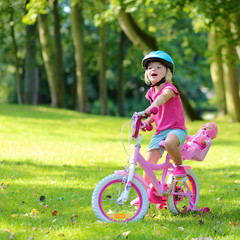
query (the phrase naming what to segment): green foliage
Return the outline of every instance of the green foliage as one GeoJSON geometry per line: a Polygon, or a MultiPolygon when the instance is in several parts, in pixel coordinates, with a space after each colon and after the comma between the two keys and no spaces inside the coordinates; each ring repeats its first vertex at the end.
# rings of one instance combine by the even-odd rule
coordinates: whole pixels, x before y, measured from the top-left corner
{"type": "MultiPolygon", "coordinates": [[[[240,123],[229,124],[228,119],[216,119],[219,128],[219,132],[204,162],[185,161],[184,165],[190,165],[198,177],[200,184],[200,197],[199,208],[206,206],[212,210],[209,214],[201,214],[197,212],[192,212],[177,216],[174,216],[167,211],[155,211],[155,204],[151,206],[145,219],[136,223],[120,224],[99,222],[93,213],[91,206],[91,195],[97,183],[103,178],[117,169],[123,169],[127,162],[127,157],[121,145],[120,134],[122,125],[130,119],[124,118],[95,116],[71,111],[41,107],[6,105],[0,105],[0,127],[1,131],[0,148],[0,193],[0,239],[7,239],[125,239],[159,239],[203,239],[208,237],[214,239],[238,239],[240,234],[239,217],[238,210],[240,201],[239,194],[240,188],[239,145],[240,123]]],[[[203,122],[187,122],[189,135],[197,132],[203,122]]],[[[143,133],[143,141],[141,152],[145,154],[152,133],[143,133]]],[[[124,130],[124,141],[127,145],[128,126],[124,130]]],[[[143,174],[140,169],[138,174],[143,174]]]]}
{"type": "MultiPolygon", "coordinates": [[[[229,19],[239,13],[239,5],[237,0],[223,1],[208,1],[158,0],[112,0],[111,2],[97,1],[64,0],[59,2],[59,11],[61,18],[61,35],[62,39],[66,90],[67,98],[67,106],[72,106],[72,92],[75,73],[74,51],[72,40],[70,14],[63,9],[82,2],[85,21],[84,36],[86,52],[85,60],[87,71],[90,109],[94,108],[94,113],[98,112],[99,91],[98,82],[99,69],[98,65],[99,57],[99,40],[98,27],[104,22],[107,28],[107,56],[106,56],[108,95],[111,106],[116,106],[116,97],[118,70],[118,48],[120,36],[120,28],[117,21],[117,14],[121,7],[131,14],[142,29],[156,38],[159,48],[169,53],[173,58],[176,65],[175,77],[191,102],[200,111],[212,102],[201,89],[208,88],[208,93],[213,90],[209,69],[208,56],[212,54],[207,52],[207,32],[211,24],[219,25],[219,31],[223,28],[220,20],[224,18],[229,19]]],[[[48,0],[31,0],[24,10],[25,0],[16,1],[1,1],[0,5],[1,17],[0,32],[1,52],[0,56],[1,70],[7,70],[0,75],[4,77],[5,101],[9,98],[14,101],[15,90],[14,85],[14,71],[7,71],[13,68],[14,60],[11,51],[12,46],[10,37],[9,22],[10,9],[14,11],[14,20],[19,48],[18,54],[21,61],[23,79],[25,50],[25,30],[21,20],[23,16],[23,23],[33,24],[39,13],[49,13],[48,0]],[[27,9],[27,13],[23,12],[27,9]]],[[[141,80],[143,73],[140,64],[143,54],[127,39],[125,50],[124,70],[126,103],[129,115],[135,106],[142,109],[148,102],[143,98],[147,88],[141,80]]],[[[41,50],[39,46],[38,57],[41,75],[40,84],[41,103],[49,103],[49,91],[41,55],[41,50]]],[[[50,33],[53,35],[51,16],[49,24],[50,33]]],[[[234,43],[239,43],[239,36],[234,39],[234,43]]],[[[227,44],[222,41],[218,45],[227,44]]],[[[108,111],[113,113],[117,112],[112,110],[108,111]]],[[[216,108],[213,104],[210,108],[216,108]]]]}
{"type": "Polygon", "coordinates": [[[26,10],[28,10],[27,14],[22,18],[22,21],[26,24],[34,24],[37,19],[38,15],[41,14],[46,14],[47,12],[46,8],[49,6],[49,1],[47,0],[30,0],[28,4],[26,6],[26,10]]]}

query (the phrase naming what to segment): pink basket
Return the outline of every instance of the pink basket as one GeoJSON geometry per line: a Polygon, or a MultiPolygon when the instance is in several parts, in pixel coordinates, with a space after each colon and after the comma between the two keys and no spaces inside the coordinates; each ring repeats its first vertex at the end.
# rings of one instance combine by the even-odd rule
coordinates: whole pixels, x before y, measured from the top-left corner
{"type": "Polygon", "coordinates": [[[212,143],[211,143],[205,148],[201,150],[196,148],[194,149],[186,149],[184,146],[183,149],[181,151],[183,160],[189,159],[187,160],[203,161],[205,159],[206,155],[208,152],[212,143]]]}

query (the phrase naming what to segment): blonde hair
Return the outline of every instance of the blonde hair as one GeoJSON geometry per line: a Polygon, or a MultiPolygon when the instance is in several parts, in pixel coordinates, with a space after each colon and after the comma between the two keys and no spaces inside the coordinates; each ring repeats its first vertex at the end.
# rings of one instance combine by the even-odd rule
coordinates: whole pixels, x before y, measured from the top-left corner
{"type": "MultiPolygon", "coordinates": [[[[173,74],[172,74],[171,70],[167,67],[166,66],[166,71],[165,78],[166,82],[168,82],[172,83],[173,74]]],[[[151,85],[151,81],[149,79],[147,74],[147,70],[146,69],[144,76],[144,80],[147,85],[151,85]]]]}

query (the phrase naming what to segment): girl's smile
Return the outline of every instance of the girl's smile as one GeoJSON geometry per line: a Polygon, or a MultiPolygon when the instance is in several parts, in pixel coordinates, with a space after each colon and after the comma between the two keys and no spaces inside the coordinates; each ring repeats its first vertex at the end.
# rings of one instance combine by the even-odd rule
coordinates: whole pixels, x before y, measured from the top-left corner
{"type": "Polygon", "coordinates": [[[149,63],[149,64],[147,68],[147,71],[148,77],[152,84],[156,84],[157,83],[165,76],[166,72],[166,67],[162,64],[159,62],[153,62],[149,63]]]}

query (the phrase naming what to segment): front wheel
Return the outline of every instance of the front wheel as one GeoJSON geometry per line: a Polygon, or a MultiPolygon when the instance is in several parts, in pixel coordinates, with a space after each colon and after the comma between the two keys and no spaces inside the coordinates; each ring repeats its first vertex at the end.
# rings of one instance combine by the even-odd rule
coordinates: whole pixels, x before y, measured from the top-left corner
{"type": "MultiPolygon", "coordinates": [[[[169,211],[175,214],[186,212],[190,203],[189,202],[189,198],[181,195],[173,195],[171,194],[167,196],[167,204],[169,211]]],[[[193,203],[194,203],[196,207],[199,201],[200,191],[199,183],[197,177],[193,171],[189,170],[186,171],[188,180],[186,183],[188,186],[192,193],[192,199],[193,203]]],[[[185,193],[187,190],[187,188],[183,181],[175,181],[174,185],[173,192],[177,193],[177,192],[181,193],[185,193]]]]}
{"type": "Polygon", "coordinates": [[[147,192],[143,185],[136,179],[133,179],[131,187],[127,201],[121,205],[117,203],[117,199],[121,196],[121,194],[124,190],[126,183],[126,178],[125,176],[113,174],[106,177],[100,181],[94,190],[92,197],[92,207],[95,214],[99,220],[107,222],[112,222],[110,221],[118,222],[122,222],[137,221],[144,218],[148,210],[149,202],[147,192]],[[137,207],[130,204],[132,200],[137,199],[135,198],[139,198],[139,206],[137,207]]]}

